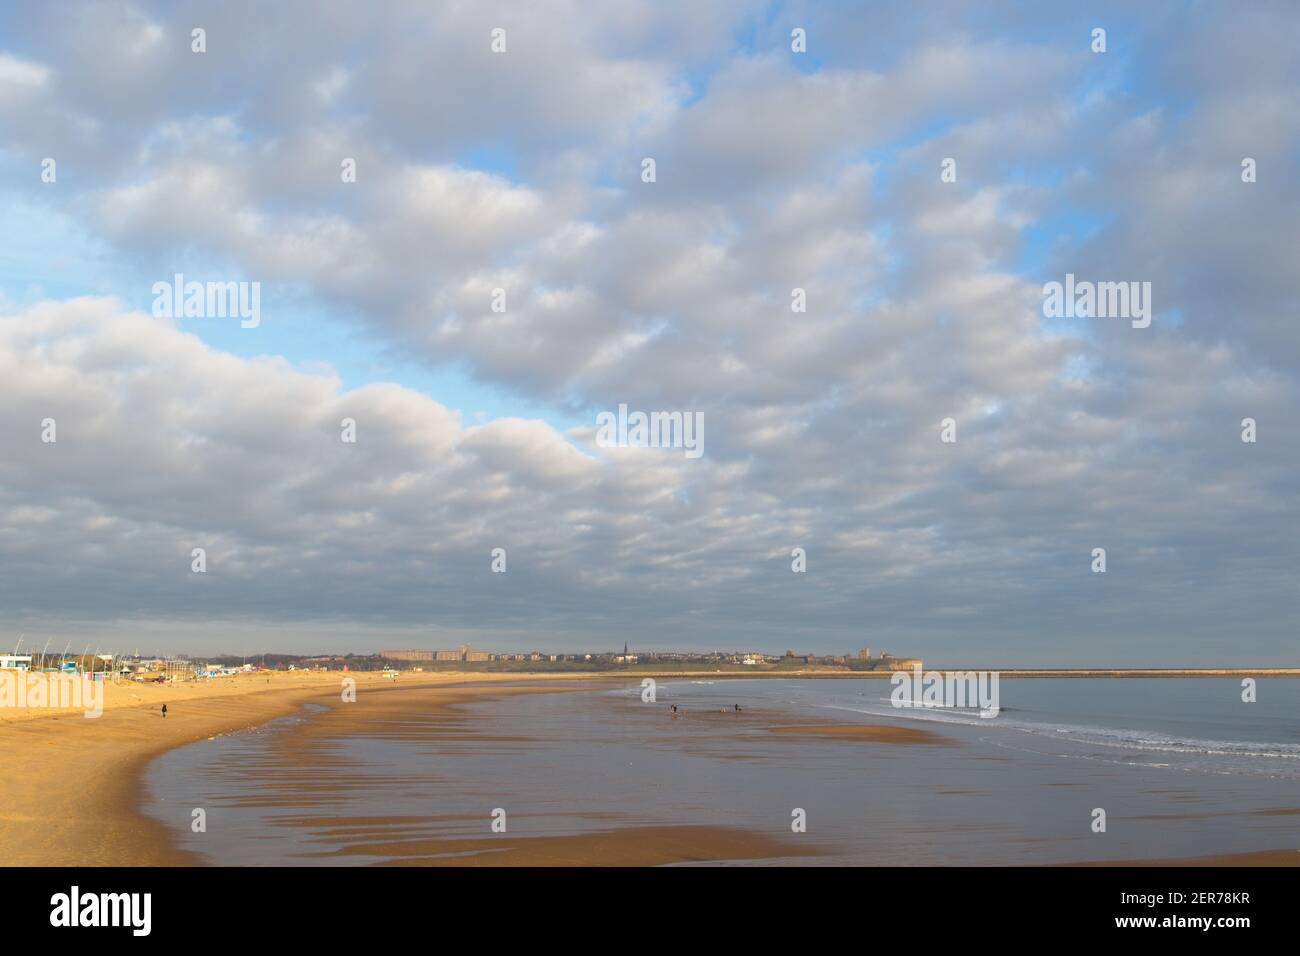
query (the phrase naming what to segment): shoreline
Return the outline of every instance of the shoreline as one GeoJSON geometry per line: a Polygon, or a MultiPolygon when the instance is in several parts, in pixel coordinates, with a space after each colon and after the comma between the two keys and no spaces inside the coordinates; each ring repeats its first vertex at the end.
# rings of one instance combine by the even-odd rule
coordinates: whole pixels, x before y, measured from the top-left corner
{"type": "MultiPolygon", "coordinates": [[[[151,760],[172,749],[298,713],[304,703],[340,704],[341,673],[334,672],[300,677],[253,675],[195,687],[109,685],[102,715],[86,719],[79,710],[40,709],[6,713],[0,723],[0,739],[7,748],[6,771],[0,781],[0,857],[8,866],[144,866],[197,865],[203,861],[175,846],[173,836],[143,812],[144,773],[151,760]],[[171,705],[165,720],[159,711],[163,702],[171,705]],[[252,678],[270,681],[258,686],[252,678]]],[[[516,675],[477,674],[392,683],[376,674],[355,673],[359,695],[422,687],[431,689],[519,681],[516,675]]]]}
{"type": "MultiPolygon", "coordinates": [[[[288,793],[280,793],[283,777],[264,778],[257,804],[293,810],[285,825],[315,827],[312,851],[282,860],[215,864],[220,865],[303,865],[309,860],[381,866],[652,866],[684,863],[752,861],[819,856],[823,851],[808,844],[729,825],[670,823],[634,823],[561,834],[517,833],[484,835],[444,824],[466,818],[425,819],[410,815],[335,810],[332,794],[352,790],[365,774],[340,782],[334,753],[336,742],[374,738],[470,743],[525,742],[531,738],[514,729],[483,731],[480,722],[486,718],[479,706],[541,694],[578,694],[605,689],[594,682],[500,680],[387,685],[382,695],[368,695],[366,707],[331,705],[267,739],[276,772],[297,779],[312,778],[311,786],[288,793]]],[[[186,803],[172,803],[170,809],[179,819],[166,821],[177,847],[187,846],[183,825],[186,803]]],[[[141,789],[141,813],[149,795],[141,789]]]]}

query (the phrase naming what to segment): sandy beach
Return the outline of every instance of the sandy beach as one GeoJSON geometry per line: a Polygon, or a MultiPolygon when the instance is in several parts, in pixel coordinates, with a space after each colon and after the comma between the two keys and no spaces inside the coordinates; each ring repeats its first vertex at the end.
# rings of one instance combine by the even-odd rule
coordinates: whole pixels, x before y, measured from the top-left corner
{"type": "MultiPolygon", "coordinates": [[[[184,745],[247,730],[318,704],[291,732],[267,738],[271,768],[257,803],[282,812],[281,825],[312,834],[314,863],[382,862],[394,866],[650,865],[753,860],[813,860],[825,851],[815,838],[792,839],[777,827],[765,830],[682,816],[680,824],[647,826],[627,817],[596,822],[602,829],[568,835],[488,834],[477,816],[468,824],[451,816],[329,815],[334,800],[361,784],[335,746],[339,740],[397,741],[430,747],[514,748],[527,753],[546,740],[519,718],[496,719],[502,708],[532,695],[608,689],[610,681],[568,674],[524,675],[512,673],[404,674],[395,682],[373,673],[355,673],[358,705],[341,702],[342,673],[279,672],[176,685],[108,684],[102,717],[88,719],[79,711],[0,709],[0,736],[10,756],[0,788],[0,857],[10,866],[199,865],[210,860],[181,846],[174,829],[184,821],[163,822],[143,811],[146,772],[154,758],[184,745]]],[[[747,706],[743,712],[693,707],[672,718],[665,707],[653,724],[669,731],[659,742],[709,760],[757,761],[766,741],[780,742],[792,759],[814,747],[861,748],[868,754],[942,752],[955,742],[939,731],[889,722],[827,722],[783,711],[747,706]]],[[[1106,865],[1300,866],[1300,851],[1276,850],[1165,859],[1118,859],[1106,865]]],[[[629,719],[645,720],[647,712],[633,702],[629,719]]],[[[647,737],[630,737],[637,753],[646,751],[647,737]]],[[[1256,814],[1283,815],[1297,812],[1282,806],[1256,814]]]]}
{"type": "MultiPolygon", "coordinates": [[[[331,706],[341,702],[341,673],[254,673],[204,682],[164,685],[121,682],[107,685],[102,716],[90,720],[76,710],[0,708],[0,738],[8,754],[6,772],[0,780],[0,859],[13,866],[153,865],[193,864],[199,861],[176,849],[168,833],[138,811],[140,772],[149,759],[171,748],[249,727],[296,712],[306,701],[331,706]],[[161,716],[162,704],[168,704],[167,718],[161,716]]],[[[519,680],[513,675],[420,675],[418,685],[431,688],[519,680]]],[[[347,674],[357,680],[358,696],[417,686],[414,675],[392,683],[376,673],[347,674]]],[[[481,689],[458,688],[460,694],[483,693],[481,689]]]]}

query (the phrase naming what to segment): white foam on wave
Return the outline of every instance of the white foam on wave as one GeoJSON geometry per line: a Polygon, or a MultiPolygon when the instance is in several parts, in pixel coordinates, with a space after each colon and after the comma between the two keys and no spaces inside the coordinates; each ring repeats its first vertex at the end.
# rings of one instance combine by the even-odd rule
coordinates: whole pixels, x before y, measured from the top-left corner
{"type": "Polygon", "coordinates": [[[1002,716],[990,719],[980,717],[977,709],[923,708],[896,708],[885,697],[875,706],[804,702],[816,707],[897,719],[979,727],[983,729],[1013,732],[1070,742],[1071,746],[1102,748],[1121,752],[1114,755],[1122,760],[1125,752],[1135,757],[1147,754],[1175,755],[1186,758],[1176,763],[1152,762],[1143,765],[1161,769],[1194,769],[1217,773],[1246,773],[1273,776],[1300,776],[1300,745],[1277,742],[1236,741],[1202,738],[1182,738],[1154,731],[1081,724],[1041,723],[1002,716]]]}

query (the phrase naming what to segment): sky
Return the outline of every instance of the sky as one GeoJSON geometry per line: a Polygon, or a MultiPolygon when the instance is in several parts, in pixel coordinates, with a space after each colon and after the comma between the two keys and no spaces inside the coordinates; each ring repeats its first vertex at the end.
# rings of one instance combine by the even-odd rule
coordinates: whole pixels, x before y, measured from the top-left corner
{"type": "Polygon", "coordinates": [[[14,3],[0,12],[0,647],[196,653],[363,652],[396,647],[563,651],[686,649],[848,654],[864,646],[954,667],[1296,665],[1300,363],[1300,7],[1288,2],[1011,3],[555,2],[340,2],[14,3]],[[1065,280],[1150,284],[1151,321],[1047,315],[1043,286],[1065,280]],[[154,284],[187,281],[258,284],[259,319],[158,314],[154,284]],[[597,417],[620,408],[698,417],[703,452],[602,441],[597,417]]]}

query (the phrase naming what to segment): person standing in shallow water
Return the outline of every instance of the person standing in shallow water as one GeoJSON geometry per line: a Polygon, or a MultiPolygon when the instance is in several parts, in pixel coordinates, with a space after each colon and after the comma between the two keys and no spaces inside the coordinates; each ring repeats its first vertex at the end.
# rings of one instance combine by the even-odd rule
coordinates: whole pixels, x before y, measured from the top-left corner
{"type": "Polygon", "coordinates": [[[165,719],[167,715],[167,706],[164,702],[161,709],[162,717],[165,719]]]}

